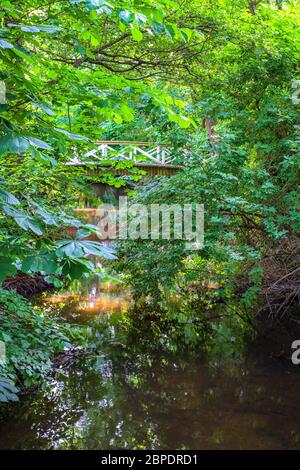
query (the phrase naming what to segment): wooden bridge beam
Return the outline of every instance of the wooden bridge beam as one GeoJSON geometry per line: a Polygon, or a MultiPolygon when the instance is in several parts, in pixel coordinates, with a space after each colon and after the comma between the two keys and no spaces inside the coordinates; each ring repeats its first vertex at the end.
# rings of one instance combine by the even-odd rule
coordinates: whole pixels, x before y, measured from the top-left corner
{"type": "MultiPolygon", "coordinates": [[[[118,169],[114,167],[108,163],[91,163],[71,162],[67,162],[64,166],[77,167],[86,167],[88,174],[92,174],[112,172],[117,176],[124,176],[130,174],[130,168],[126,169],[118,169]]],[[[148,176],[171,176],[175,175],[178,171],[182,169],[182,166],[178,165],[157,165],[145,162],[136,162],[135,166],[145,171],[148,176]]]]}

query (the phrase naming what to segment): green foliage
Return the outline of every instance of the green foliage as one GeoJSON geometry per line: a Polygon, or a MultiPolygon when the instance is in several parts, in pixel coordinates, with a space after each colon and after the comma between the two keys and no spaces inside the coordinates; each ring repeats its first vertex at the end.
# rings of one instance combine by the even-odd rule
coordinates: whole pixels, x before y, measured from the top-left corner
{"type": "MultiPolygon", "coordinates": [[[[205,205],[205,247],[200,253],[188,253],[181,241],[149,241],[140,240],[121,243],[119,269],[126,272],[139,298],[144,291],[154,304],[160,303],[178,288],[179,279],[185,288],[179,302],[184,310],[185,299],[189,299],[190,307],[194,305],[189,293],[188,280],[194,276],[194,281],[204,284],[212,264],[215,270],[210,274],[214,283],[217,278],[221,287],[206,294],[200,289],[197,295],[205,301],[197,311],[198,319],[211,302],[224,302],[234,295],[243,309],[256,306],[264,277],[263,258],[274,251],[279,241],[299,232],[299,209],[300,202],[299,179],[299,106],[291,100],[292,82],[298,75],[299,45],[295,43],[298,6],[296,2],[287,2],[282,9],[272,3],[259,5],[254,13],[245,2],[220,2],[206,10],[206,17],[215,33],[210,35],[210,45],[206,46],[205,67],[200,67],[195,63],[191,64],[194,76],[187,79],[193,90],[189,110],[192,115],[200,114],[204,127],[180,132],[161,115],[145,114],[143,107],[140,117],[150,135],[154,135],[156,124],[161,135],[169,137],[175,148],[185,149],[186,155],[180,160],[186,167],[173,178],[153,181],[137,191],[133,203],[155,204],[164,203],[175,204],[197,203],[205,205]],[[199,257],[202,261],[195,270],[195,263],[189,261],[199,257]],[[247,278],[242,287],[238,285],[241,277],[247,278]],[[222,276],[217,275],[221,268],[222,276]],[[195,83],[195,75],[199,81],[195,83]]],[[[230,321],[224,320],[215,331],[227,328],[230,321]]],[[[188,318],[192,319],[194,311],[191,307],[188,318]]],[[[168,319],[172,316],[167,310],[164,317],[168,319]]],[[[226,309],[219,319],[227,316],[226,309]]],[[[176,317],[180,324],[181,311],[176,317]]],[[[182,87],[181,93],[185,93],[186,87],[182,87]]],[[[235,325],[245,324],[238,320],[235,325]]],[[[113,132],[119,132],[115,125],[113,132]]],[[[251,318],[246,321],[251,326],[251,318]]]]}
{"type": "MultiPolygon", "coordinates": [[[[3,280],[6,276],[15,274],[18,270],[30,274],[41,272],[42,274],[77,278],[87,274],[100,272],[92,261],[86,258],[91,255],[104,258],[113,258],[112,250],[106,246],[84,239],[97,230],[93,225],[85,224],[79,220],[69,216],[63,212],[55,213],[28,198],[22,201],[3,188],[0,193],[0,207],[5,215],[2,219],[2,230],[0,234],[0,279],[3,280]],[[64,241],[56,239],[71,227],[77,227],[76,233],[73,238],[69,235],[64,241]]],[[[6,187],[3,181],[1,186],[6,187]]]]}
{"type": "Polygon", "coordinates": [[[56,353],[72,347],[85,345],[87,337],[85,330],[81,327],[71,326],[60,320],[55,321],[36,307],[31,307],[29,303],[13,291],[0,290],[0,338],[6,345],[6,362],[0,366],[0,402],[16,401],[19,391],[36,385],[51,371],[53,358],[56,353]]]}

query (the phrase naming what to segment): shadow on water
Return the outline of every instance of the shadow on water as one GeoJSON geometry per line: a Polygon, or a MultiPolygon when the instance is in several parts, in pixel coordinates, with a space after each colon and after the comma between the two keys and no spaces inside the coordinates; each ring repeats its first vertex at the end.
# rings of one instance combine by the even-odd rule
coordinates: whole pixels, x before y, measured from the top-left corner
{"type": "MultiPolygon", "coordinates": [[[[300,377],[295,367],[276,361],[260,351],[253,351],[242,364],[224,369],[208,365],[201,359],[161,353],[133,352],[117,343],[117,347],[105,348],[91,356],[83,358],[66,369],[58,369],[40,390],[25,397],[13,407],[11,414],[0,425],[0,448],[13,449],[187,449],[225,449],[238,448],[277,449],[300,448],[300,406],[298,396],[300,377]]],[[[44,307],[73,321],[85,322],[97,329],[100,320],[107,321],[123,313],[130,304],[130,292],[120,284],[99,284],[91,278],[85,283],[74,284],[69,291],[42,298],[44,307]]],[[[118,322],[111,328],[112,338],[118,338],[118,322]]]]}

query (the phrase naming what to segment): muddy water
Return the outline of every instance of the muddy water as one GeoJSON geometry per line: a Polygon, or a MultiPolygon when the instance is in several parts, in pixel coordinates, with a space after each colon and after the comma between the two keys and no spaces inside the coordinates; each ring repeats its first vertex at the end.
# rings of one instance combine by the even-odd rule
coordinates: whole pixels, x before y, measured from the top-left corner
{"type": "Polygon", "coordinates": [[[272,359],[263,349],[255,348],[241,363],[224,366],[210,365],[201,360],[163,354],[131,353],[129,344],[124,348],[116,319],[125,311],[130,303],[130,294],[127,288],[114,284],[100,285],[92,278],[84,284],[76,284],[68,291],[42,299],[45,308],[68,317],[71,321],[89,323],[99,334],[99,347],[94,353],[67,367],[59,369],[47,382],[43,389],[22,399],[5,421],[0,423],[0,449],[233,449],[281,449],[300,448],[300,404],[299,400],[300,376],[298,369],[287,360],[272,359]],[[101,325],[110,321],[109,338],[105,342],[110,346],[101,349],[101,325]]]}

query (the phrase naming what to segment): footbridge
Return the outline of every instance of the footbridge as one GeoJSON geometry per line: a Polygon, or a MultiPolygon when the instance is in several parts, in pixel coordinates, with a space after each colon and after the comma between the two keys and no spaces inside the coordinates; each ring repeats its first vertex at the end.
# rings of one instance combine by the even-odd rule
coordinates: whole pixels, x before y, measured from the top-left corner
{"type": "Polygon", "coordinates": [[[66,163],[67,166],[81,167],[85,167],[92,173],[96,173],[110,171],[117,175],[124,175],[128,174],[128,168],[117,163],[127,160],[133,162],[135,166],[145,171],[147,175],[152,176],[156,175],[169,176],[173,175],[183,167],[175,163],[175,159],[168,145],[148,142],[114,141],[96,141],[94,147],[81,156],[76,156],[66,163]]]}

